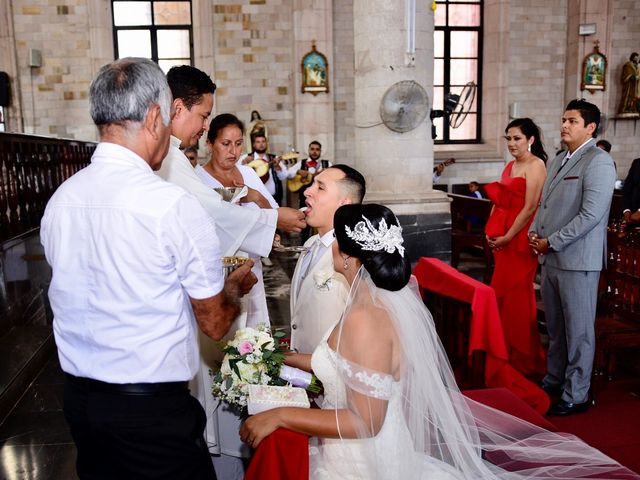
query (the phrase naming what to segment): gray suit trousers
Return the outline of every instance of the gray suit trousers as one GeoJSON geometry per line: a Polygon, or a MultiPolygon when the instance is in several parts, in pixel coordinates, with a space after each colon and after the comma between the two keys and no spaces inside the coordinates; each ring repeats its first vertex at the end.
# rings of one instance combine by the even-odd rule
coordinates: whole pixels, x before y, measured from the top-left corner
{"type": "Polygon", "coordinates": [[[574,403],[587,402],[595,350],[595,334],[594,329],[597,299],[597,291],[600,271],[569,271],[543,265],[541,272],[541,293],[544,304],[549,338],[549,348],[547,362],[547,373],[543,382],[547,385],[563,387],[562,400],[574,403]]]}

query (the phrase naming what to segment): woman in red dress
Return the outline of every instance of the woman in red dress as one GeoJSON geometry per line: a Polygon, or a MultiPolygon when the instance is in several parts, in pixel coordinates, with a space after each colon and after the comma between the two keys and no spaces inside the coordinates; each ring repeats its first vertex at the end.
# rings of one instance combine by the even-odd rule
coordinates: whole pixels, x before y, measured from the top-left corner
{"type": "Polygon", "coordinates": [[[520,118],[510,122],[505,130],[508,150],[514,159],[507,164],[503,171],[500,182],[491,183],[484,188],[487,194],[495,205],[485,228],[487,240],[494,253],[495,267],[491,285],[496,292],[511,365],[525,375],[545,374],[545,355],[538,332],[536,303],[533,284],[538,262],[528,242],[528,231],[538,205],[546,175],[545,162],[547,158],[540,137],[540,130],[530,118],[520,118]]]}

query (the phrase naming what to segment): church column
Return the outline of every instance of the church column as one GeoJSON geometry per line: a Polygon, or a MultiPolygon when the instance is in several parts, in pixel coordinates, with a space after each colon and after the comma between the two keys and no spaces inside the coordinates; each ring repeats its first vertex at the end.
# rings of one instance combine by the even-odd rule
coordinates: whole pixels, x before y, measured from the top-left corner
{"type": "Polygon", "coordinates": [[[6,72],[9,76],[11,84],[11,101],[9,107],[4,107],[5,123],[6,131],[17,132],[23,132],[23,121],[21,107],[21,98],[19,84],[18,68],[16,54],[12,7],[11,2],[0,2],[0,44],[5,47],[0,49],[0,71],[6,72]]]}
{"type": "Polygon", "coordinates": [[[365,175],[369,186],[365,201],[385,204],[395,212],[403,225],[409,254],[413,260],[426,255],[447,258],[450,251],[450,218],[448,198],[441,192],[432,189],[433,160],[433,145],[429,115],[412,131],[396,133],[380,123],[380,106],[383,96],[389,87],[399,81],[412,80],[423,86],[430,96],[428,107],[432,107],[433,77],[433,14],[429,3],[412,0],[354,0],[355,102],[355,167],[365,175]]]}

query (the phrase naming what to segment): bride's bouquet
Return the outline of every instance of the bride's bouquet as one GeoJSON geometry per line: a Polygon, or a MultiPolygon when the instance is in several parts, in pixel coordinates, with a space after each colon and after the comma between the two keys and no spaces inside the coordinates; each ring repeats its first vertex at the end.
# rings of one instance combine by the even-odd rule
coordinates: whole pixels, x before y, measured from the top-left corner
{"type": "Polygon", "coordinates": [[[239,329],[232,340],[228,341],[223,348],[224,356],[220,370],[214,375],[212,392],[214,396],[242,410],[247,406],[248,385],[270,385],[285,386],[287,382],[279,377],[279,373],[285,358],[284,348],[280,341],[286,334],[280,330],[272,333],[266,325],[261,324],[254,328],[248,328],[239,329]]]}

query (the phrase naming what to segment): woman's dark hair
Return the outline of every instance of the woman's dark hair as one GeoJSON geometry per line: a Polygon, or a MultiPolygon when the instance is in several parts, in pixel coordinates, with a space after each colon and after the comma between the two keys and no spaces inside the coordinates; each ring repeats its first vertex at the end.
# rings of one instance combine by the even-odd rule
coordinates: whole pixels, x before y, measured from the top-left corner
{"type": "Polygon", "coordinates": [[[393,225],[400,226],[396,217],[387,207],[377,204],[349,204],[339,207],[334,216],[334,230],[340,251],[347,255],[359,259],[370,275],[375,285],[386,290],[395,291],[402,289],[408,283],[411,273],[410,260],[396,249],[390,254],[384,248],[377,251],[364,250],[362,246],[353,239],[348,236],[345,227],[349,227],[352,232],[358,223],[362,222],[366,223],[364,217],[369,220],[375,229],[379,229],[380,222],[384,219],[388,228],[393,225]]]}
{"type": "Polygon", "coordinates": [[[243,136],[244,136],[244,123],[240,120],[234,115],[229,113],[224,113],[218,115],[211,120],[207,137],[210,143],[214,143],[218,135],[221,130],[228,126],[236,126],[240,129],[243,136]]]}
{"type": "Polygon", "coordinates": [[[527,139],[534,137],[534,141],[531,146],[531,152],[546,163],[548,156],[545,151],[542,142],[540,128],[529,118],[517,118],[510,122],[505,129],[506,134],[510,128],[516,128],[520,129],[527,139]]]}

